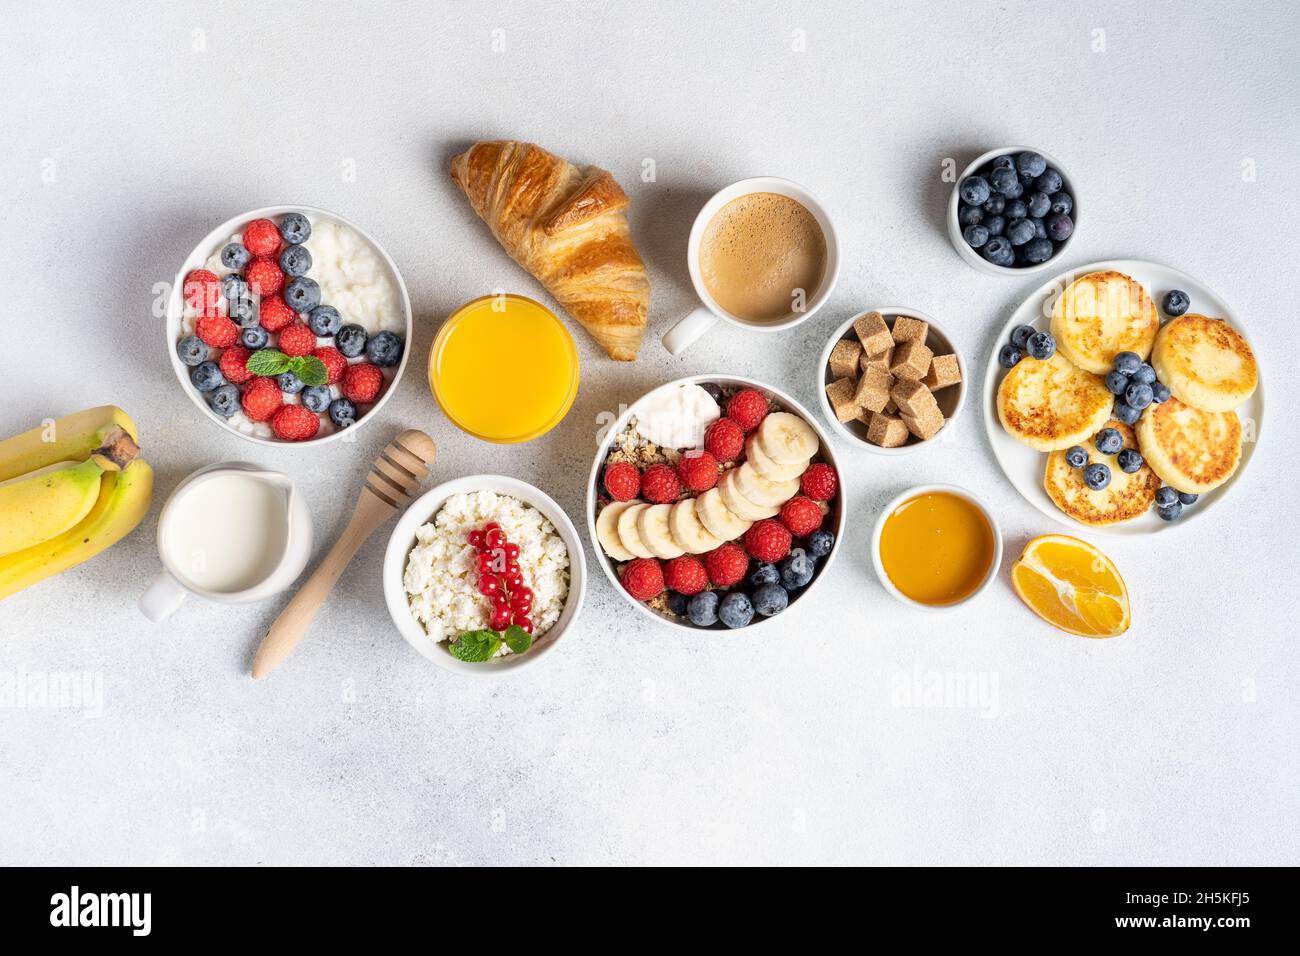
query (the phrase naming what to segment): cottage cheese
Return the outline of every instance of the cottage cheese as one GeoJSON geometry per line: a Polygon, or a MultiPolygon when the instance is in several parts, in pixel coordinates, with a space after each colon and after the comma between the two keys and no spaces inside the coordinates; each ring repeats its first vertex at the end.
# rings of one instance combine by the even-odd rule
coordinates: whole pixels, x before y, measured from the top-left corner
{"type": "MultiPolygon", "coordinates": [[[[514,497],[485,491],[456,494],[443,503],[431,521],[416,530],[417,544],[409,554],[403,580],[410,608],[432,640],[443,643],[466,631],[489,627],[490,601],[478,592],[476,551],[466,540],[467,533],[491,520],[499,523],[507,539],[520,546],[519,564],[524,584],[534,592],[532,616],[534,640],[543,637],[560,618],[568,592],[570,563],[566,545],[549,520],[536,509],[514,497]]],[[[503,643],[499,654],[510,653],[503,643]]]]}

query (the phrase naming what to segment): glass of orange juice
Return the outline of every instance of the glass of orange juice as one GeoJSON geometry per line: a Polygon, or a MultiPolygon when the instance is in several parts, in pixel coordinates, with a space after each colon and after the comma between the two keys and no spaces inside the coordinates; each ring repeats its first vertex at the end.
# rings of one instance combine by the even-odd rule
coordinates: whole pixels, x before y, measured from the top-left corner
{"type": "Polygon", "coordinates": [[[522,443],[546,433],[566,415],[578,392],[579,364],[575,343],[567,328],[549,309],[529,298],[511,293],[482,296],[461,306],[443,323],[432,344],[429,357],[429,380],[433,395],[449,419],[466,433],[493,443],[522,443]]]}

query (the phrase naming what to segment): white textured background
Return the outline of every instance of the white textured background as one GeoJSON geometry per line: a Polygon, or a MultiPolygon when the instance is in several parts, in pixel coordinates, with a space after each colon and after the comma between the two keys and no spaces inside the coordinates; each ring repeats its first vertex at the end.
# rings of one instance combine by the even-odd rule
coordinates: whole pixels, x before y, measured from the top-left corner
{"type": "Polygon", "coordinates": [[[1004,483],[983,437],[978,400],[968,406],[955,441],[895,463],[845,448],[852,529],[830,580],[765,636],[689,634],[643,625],[595,570],[583,622],[545,662],[507,681],[470,680],[432,668],[389,625],[378,582],[385,531],[361,551],[305,644],[268,683],[248,679],[249,654],[282,602],[232,609],[192,602],[167,624],[150,626],[133,604],[156,568],[156,509],[132,537],[94,561],[0,603],[0,671],[90,673],[103,679],[103,713],[0,708],[0,863],[601,863],[606,862],[1297,863],[1297,431],[1286,403],[1293,386],[1300,139],[1300,15],[1291,4],[1047,4],[461,3],[440,4],[7,4],[0,22],[1,435],[85,406],[115,401],[136,416],[162,498],[189,470],[218,459],[247,458],[291,473],[308,495],[322,543],[338,534],[370,459],[401,426],[425,427],[442,446],[441,477],[496,470],[538,483],[579,519],[599,414],[680,373],[751,373],[815,406],[816,357],[837,322],[871,304],[911,305],[935,315],[966,351],[977,378],[1005,316],[1041,280],[984,276],[960,262],[943,233],[940,164],[1007,143],[1036,144],[1061,158],[1081,186],[1088,218],[1063,267],[1115,255],[1159,259],[1202,278],[1243,316],[1269,381],[1270,421],[1250,468],[1215,515],[1150,543],[1097,537],[1128,579],[1136,624],[1122,640],[1091,642],[1054,633],[1020,605],[1004,580],[968,609],[941,619],[901,608],[876,585],[867,555],[870,525],[883,501],[913,482],[959,480],[979,490],[998,511],[1011,559],[1029,535],[1056,530],[1004,483]],[[350,446],[258,449],[202,420],[173,379],[151,297],[197,240],[224,218],[275,201],[337,209],[378,235],[403,270],[418,314],[414,359],[396,397],[350,446]],[[443,172],[448,154],[472,140],[528,138],[572,159],[609,167],[633,197],[632,228],[653,276],[653,315],[640,362],[615,366],[580,336],[584,384],[568,419],[526,447],[492,448],[455,433],[427,393],[423,356],[441,319],[460,302],[498,287],[541,295],[493,242],[443,172]],[[693,304],[683,255],[690,222],[705,198],[724,183],[755,174],[781,174],[809,186],[834,214],[845,264],[828,310],[779,342],[720,328],[680,360],[667,356],[657,337],[693,304]],[[907,706],[897,689],[928,677],[976,676],[992,694],[982,707],[907,706]],[[640,181],[645,158],[657,164],[657,182],[640,181]]]}

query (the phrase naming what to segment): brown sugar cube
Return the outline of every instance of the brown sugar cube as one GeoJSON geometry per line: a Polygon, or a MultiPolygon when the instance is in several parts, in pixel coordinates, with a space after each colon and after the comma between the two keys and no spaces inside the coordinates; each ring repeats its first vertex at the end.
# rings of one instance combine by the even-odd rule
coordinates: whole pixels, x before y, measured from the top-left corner
{"type": "Polygon", "coordinates": [[[933,437],[943,427],[945,420],[937,404],[925,410],[920,416],[902,415],[902,419],[908,430],[922,440],[927,440],[933,437]]]}
{"type": "Polygon", "coordinates": [[[894,378],[889,372],[873,367],[868,367],[859,379],[854,398],[855,403],[862,408],[875,412],[881,411],[889,400],[891,391],[894,385],[894,378]]]}
{"type": "Polygon", "coordinates": [[[828,364],[832,375],[836,378],[853,377],[857,374],[859,358],[863,353],[860,343],[850,339],[845,339],[837,342],[831,351],[828,364]]]}
{"type": "Polygon", "coordinates": [[[854,322],[854,329],[865,352],[870,355],[877,355],[892,347],[893,339],[889,328],[881,314],[873,311],[854,322]]]}
{"type": "Polygon", "coordinates": [[[892,347],[882,352],[875,355],[869,355],[864,351],[862,354],[859,362],[861,370],[864,371],[869,367],[875,367],[888,372],[892,363],[893,351],[892,347]]]}
{"type": "Polygon", "coordinates": [[[926,414],[931,409],[938,411],[938,406],[932,394],[926,386],[918,381],[900,381],[895,384],[890,396],[904,416],[920,417],[926,414]]]}
{"type": "Polygon", "coordinates": [[[932,357],[932,351],[923,344],[913,341],[908,341],[899,345],[895,350],[890,371],[896,378],[911,381],[920,381],[928,372],[932,357]]]}
{"type": "Polygon", "coordinates": [[[880,412],[874,412],[871,416],[868,426],[868,441],[878,446],[887,448],[898,447],[906,443],[908,439],[909,431],[908,427],[900,417],[880,412]]]}
{"type": "Polygon", "coordinates": [[[854,378],[844,377],[836,380],[825,387],[826,394],[838,421],[842,423],[848,422],[857,416],[859,410],[854,398],[856,390],[856,384],[854,378]]]}
{"type": "Polygon", "coordinates": [[[898,414],[899,409],[896,403],[893,399],[891,394],[891,398],[884,408],[884,413],[894,415],[898,414]]]}
{"type": "Polygon", "coordinates": [[[897,316],[892,329],[892,340],[899,345],[910,340],[924,345],[930,332],[926,321],[904,316],[897,316]]]}
{"type": "Polygon", "coordinates": [[[961,374],[957,358],[955,354],[933,356],[929,371],[923,380],[924,384],[933,391],[960,383],[961,379],[961,374]]]}

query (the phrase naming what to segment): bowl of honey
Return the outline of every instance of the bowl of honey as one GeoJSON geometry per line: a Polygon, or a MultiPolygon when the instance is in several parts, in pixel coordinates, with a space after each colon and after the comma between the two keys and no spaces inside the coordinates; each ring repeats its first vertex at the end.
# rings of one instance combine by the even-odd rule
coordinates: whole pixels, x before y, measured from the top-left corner
{"type": "Polygon", "coordinates": [[[974,598],[992,583],[1000,566],[1003,548],[999,527],[990,510],[970,492],[955,485],[925,485],[909,489],[888,502],[874,526],[871,552],[876,573],[886,591],[903,603],[927,610],[949,610],[974,598]]]}

